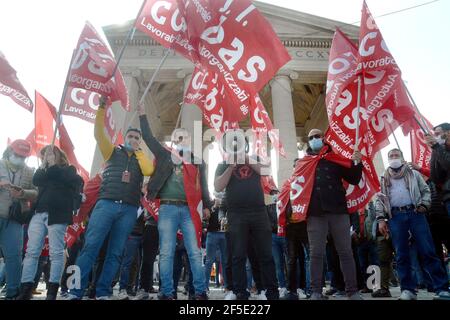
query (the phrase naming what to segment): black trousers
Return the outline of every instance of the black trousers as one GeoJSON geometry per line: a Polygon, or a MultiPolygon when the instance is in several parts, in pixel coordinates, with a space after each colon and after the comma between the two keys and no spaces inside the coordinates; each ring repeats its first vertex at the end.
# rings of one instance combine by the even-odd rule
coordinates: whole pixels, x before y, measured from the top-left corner
{"type": "Polygon", "coordinates": [[[269,300],[279,299],[278,286],[278,282],[276,276],[275,266],[272,254],[272,232],[268,215],[265,208],[259,211],[251,212],[228,211],[229,231],[231,238],[232,261],[233,289],[238,298],[248,298],[246,287],[247,282],[245,265],[248,254],[248,243],[250,239],[253,243],[253,246],[260,270],[262,286],[267,290],[266,295],[269,300]]]}
{"type": "Polygon", "coordinates": [[[143,240],[142,263],[140,274],[140,288],[148,292],[154,284],[153,278],[154,268],[154,264],[156,257],[158,253],[159,245],[159,234],[158,229],[156,225],[147,225],[144,227],[143,240]]]}
{"type": "Polygon", "coordinates": [[[306,289],[306,285],[305,250],[309,250],[306,222],[299,223],[292,223],[287,225],[286,230],[286,235],[288,251],[288,261],[287,265],[288,271],[287,275],[288,281],[288,290],[292,293],[296,293],[298,288],[306,289]],[[297,270],[297,261],[300,269],[300,283],[297,278],[298,273],[297,270]]]}
{"type": "Polygon", "coordinates": [[[233,291],[233,286],[232,267],[233,263],[232,262],[231,240],[231,237],[230,232],[226,232],[225,234],[227,246],[227,253],[226,251],[227,257],[227,262],[225,266],[224,267],[227,278],[228,279],[227,290],[233,291]]]}

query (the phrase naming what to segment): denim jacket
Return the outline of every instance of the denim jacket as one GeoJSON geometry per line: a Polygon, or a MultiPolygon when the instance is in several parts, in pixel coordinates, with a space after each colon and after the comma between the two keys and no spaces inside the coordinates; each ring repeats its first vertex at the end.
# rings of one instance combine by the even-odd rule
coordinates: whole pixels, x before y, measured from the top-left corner
{"type": "MultiPolygon", "coordinates": [[[[162,146],[160,142],[154,137],[151,130],[146,115],[140,117],[140,123],[143,139],[154,156],[156,160],[156,165],[154,174],[150,180],[147,189],[148,191],[147,196],[149,200],[153,200],[157,198],[161,189],[162,189],[167,180],[173,172],[175,165],[172,160],[172,156],[169,150],[162,146]]],[[[206,175],[206,165],[202,160],[202,164],[199,167],[202,192],[203,208],[211,209],[211,204],[206,175]]]]}

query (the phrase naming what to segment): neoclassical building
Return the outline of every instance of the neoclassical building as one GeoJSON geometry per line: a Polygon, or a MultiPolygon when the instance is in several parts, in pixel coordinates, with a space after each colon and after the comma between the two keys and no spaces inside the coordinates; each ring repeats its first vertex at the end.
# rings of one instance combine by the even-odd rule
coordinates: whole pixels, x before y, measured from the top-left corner
{"type": "MultiPolygon", "coordinates": [[[[298,157],[298,150],[304,148],[308,132],[313,128],[326,129],[328,125],[325,104],[325,89],[328,67],[329,53],[336,25],[352,39],[357,42],[359,35],[359,28],[348,24],[260,2],[255,2],[256,6],[271,24],[292,58],[262,90],[260,95],[274,125],[280,131],[280,138],[284,145],[287,155],[286,159],[279,158],[278,186],[279,186],[291,175],[293,160],[298,157]]],[[[202,116],[198,107],[191,105],[182,105],[185,88],[189,85],[194,67],[191,62],[179,55],[171,53],[158,75],[146,99],[146,110],[153,132],[160,141],[169,141],[172,132],[180,120],[182,127],[192,131],[194,121],[201,121],[202,116]]],[[[120,65],[129,92],[131,107],[136,106],[154,72],[167,51],[155,41],[138,31],[127,48],[120,65]]],[[[119,52],[134,21],[130,21],[126,24],[106,26],[103,30],[115,54],[119,52]]],[[[132,113],[125,113],[119,106],[114,111],[114,118],[119,128],[126,128],[131,125],[138,126],[138,118],[132,113]]],[[[102,161],[97,149],[92,169],[96,173],[102,161]]],[[[376,162],[377,171],[384,170],[380,155],[376,162]]],[[[248,119],[239,125],[245,129],[250,127],[248,119]]]]}

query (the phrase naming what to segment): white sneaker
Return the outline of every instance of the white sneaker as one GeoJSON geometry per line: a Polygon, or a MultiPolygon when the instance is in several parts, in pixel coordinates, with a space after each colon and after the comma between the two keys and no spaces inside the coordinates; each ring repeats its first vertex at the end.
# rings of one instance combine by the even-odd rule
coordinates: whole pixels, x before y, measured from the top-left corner
{"type": "Polygon", "coordinates": [[[118,300],[129,300],[129,297],[127,292],[126,289],[121,289],[118,294],[117,296],[118,300]]]}
{"type": "Polygon", "coordinates": [[[256,300],[268,300],[265,293],[267,292],[264,290],[259,293],[261,294],[256,295],[256,300]]]}
{"type": "Polygon", "coordinates": [[[61,300],[82,300],[79,297],[69,293],[68,294],[62,297],[61,296],[61,300]]]}
{"type": "Polygon", "coordinates": [[[400,297],[399,296],[399,300],[417,300],[417,295],[414,293],[408,290],[403,290],[400,297]]]}
{"type": "Polygon", "coordinates": [[[299,288],[298,290],[297,288],[297,294],[299,299],[307,299],[308,297],[304,290],[299,288]]]}
{"type": "Polygon", "coordinates": [[[280,299],[282,299],[287,296],[288,292],[287,288],[281,288],[280,290],[279,288],[279,293],[280,299]]]}
{"type": "Polygon", "coordinates": [[[348,297],[348,300],[363,300],[362,295],[358,292],[355,293],[348,297]]]}
{"type": "Polygon", "coordinates": [[[225,295],[224,300],[237,300],[237,296],[232,292],[234,291],[230,291],[225,295]]]}
{"type": "Polygon", "coordinates": [[[139,289],[137,293],[136,292],[136,296],[132,299],[135,300],[149,300],[150,296],[149,293],[142,289],[139,289]]]}
{"type": "Polygon", "coordinates": [[[106,296],[96,297],[96,300],[119,300],[118,297],[117,297],[113,295],[111,296],[106,296]]]}

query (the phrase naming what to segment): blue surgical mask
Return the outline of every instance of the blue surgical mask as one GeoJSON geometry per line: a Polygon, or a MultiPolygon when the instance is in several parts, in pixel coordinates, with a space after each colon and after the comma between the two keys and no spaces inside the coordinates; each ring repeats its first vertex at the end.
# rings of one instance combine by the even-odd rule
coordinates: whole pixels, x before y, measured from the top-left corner
{"type": "Polygon", "coordinates": [[[312,150],[316,152],[321,150],[322,149],[324,145],[322,139],[313,138],[310,142],[309,140],[309,144],[312,150]]]}
{"type": "Polygon", "coordinates": [[[130,143],[127,141],[126,141],[124,145],[124,147],[126,150],[126,151],[130,152],[134,152],[134,150],[130,143]]]}

